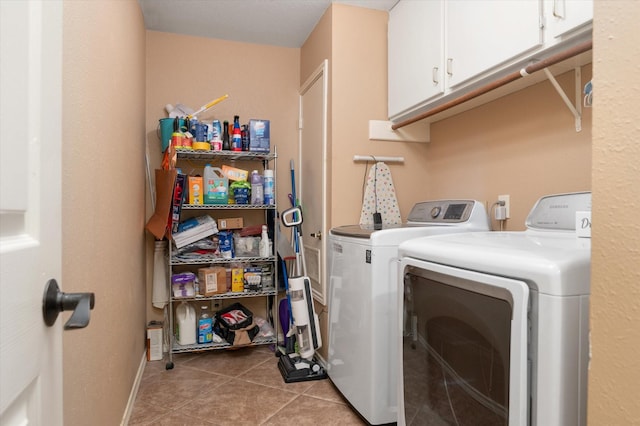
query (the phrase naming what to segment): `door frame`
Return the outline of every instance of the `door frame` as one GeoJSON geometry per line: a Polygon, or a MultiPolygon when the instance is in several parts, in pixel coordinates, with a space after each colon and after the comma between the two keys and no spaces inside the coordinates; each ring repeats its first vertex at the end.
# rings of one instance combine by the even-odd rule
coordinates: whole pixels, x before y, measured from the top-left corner
{"type": "MultiPolygon", "coordinates": [[[[321,232],[322,236],[328,235],[327,230],[327,138],[328,96],[328,59],[324,59],[322,63],[316,68],[302,85],[299,91],[299,113],[298,128],[299,132],[298,149],[298,164],[302,166],[303,138],[303,97],[312,86],[320,79],[322,79],[323,100],[322,111],[322,167],[321,222],[321,232]]],[[[327,289],[325,268],[326,262],[326,238],[321,238],[320,243],[321,248],[320,255],[320,287],[319,289],[312,285],[312,292],[314,299],[323,305],[327,305],[327,289]]],[[[300,198],[303,199],[302,187],[303,176],[302,169],[298,175],[298,188],[300,188],[300,198]]]]}

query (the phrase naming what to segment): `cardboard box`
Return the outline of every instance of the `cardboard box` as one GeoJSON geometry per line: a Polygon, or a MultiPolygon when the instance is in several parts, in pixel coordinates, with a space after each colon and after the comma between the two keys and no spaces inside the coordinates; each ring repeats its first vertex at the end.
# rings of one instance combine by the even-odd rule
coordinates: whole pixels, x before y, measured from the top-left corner
{"type": "Polygon", "coordinates": [[[232,278],[231,289],[232,292],[244,292],[244,271],[242,267],[238,268],[231,268],[231,274],[232,278]]]}
{"type": "Polygon", "coordinates": [[[253,152],[270,152],[270,120],[249,119],[249,150],[253,152]]]}
{"type": "Polygon", "coordinates": [[[163,359],[163,323],[156,321],[152,321],[148,323],[147,330],[147,361],[157,361],[163,359]]]}
{"type": "Polygon", "coordinates": [[[247,181],[249,174],[247,170],[237,168],[225,165],[222,165],[221,169],[225,176],[231,181],[247,181]]]}
{"type": "Polygon", "coordinates": [[[203,195],[204,190],[203,185],[203,178],[199,176],[189,176],[188,180],[189,184],[189,204],[202,205],[204,200],[203,195]]]}
{"type": "Polygon", "coordinates": [[[222,267],[209,267],[207,268],[202,268],[198,269],[199,289],[200,295],[209,296],[216,294],[227,293],[227,278],[226,269],[222,267]]]}
{"type": "Polygon", "coordinates": [[[217,221],[219,231],[220,230],[239,229],[243,228],[243,219],[242,217],[238,217],[236,218],[222,218],[217,221]]]}
{"type": "Polygon", "coordinates": [[[244,272],[244,291],[260,291],[263,289],[262,282],[262,267],[245,267],[244,272]]]}
{"type": "Polygon", "coordinates": [[[171,225],[171,232],[174,233],[178,232],[178,228],[179,224],[182,207],[184,199],[185,189],[187,178],[187,176],[182,174],[177,174],[173,194],[172,208],[171,225]]]}

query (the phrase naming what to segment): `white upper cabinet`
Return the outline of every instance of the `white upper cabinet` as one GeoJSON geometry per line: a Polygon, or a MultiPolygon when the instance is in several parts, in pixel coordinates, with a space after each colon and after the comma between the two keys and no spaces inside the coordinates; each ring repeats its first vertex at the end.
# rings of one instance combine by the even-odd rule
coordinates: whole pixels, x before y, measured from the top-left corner
{"type": "Polygon", "coordinates": [[[559,49],[590,37],[594,0],[400,0],[389,12],[388,41],[388,114],[390,119],[396,122],[411,118],[422,112],[469,92],[520,68],[529,62],[541,60],[559,49]]]}
{"type": "Polygon", "coordinates": [[[544,10],[546,34],[546,43],[556,43],[560,41],[558,39],[573,31],[578,30],[591,22],[593,17],[593,0],[544,0],[544,10]]]}
{"type": "Polygon", "coordinates": [[[389,84],[388,103],[390,116],[399,113],[411,106],[440,95],[444,92],[444,75],[443,2],[439,0],[431,1],[400,1],[390,12],[388,35],[388,78],[389,84]]]}
{"type": "Polygon", "coordinates": [[[484,1],[446,0],[446,62],[448,81],[448,86],[453,88],[493,67],[541,46],[543,41],[540,17],[541,5],[540,0],[488,0],[484,1]]]}

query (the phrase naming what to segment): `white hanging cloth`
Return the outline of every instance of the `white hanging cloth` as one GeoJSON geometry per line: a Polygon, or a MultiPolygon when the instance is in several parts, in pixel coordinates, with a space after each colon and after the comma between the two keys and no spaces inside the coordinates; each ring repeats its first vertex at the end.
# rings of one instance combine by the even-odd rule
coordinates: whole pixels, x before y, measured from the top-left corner
{"type": "Polygon", "coordinates": [[[152,305],[157,308],[163,309],[168,304],[169,298],[169,288],[167,275],[167,262],[165,257],[165,253],[167,248],[167,240],[155,241],[154,258],[153,283],[152,292],[152,305]]]}
{"type": "Polygon", "coordinates": [[[371,167],[367,178],[360,220],[360,225],[370,225],[374,224],[373,215],[376,212],[381,213],[382,223],[384,225],[401,223],[401,216],[389,167],[383,162],[377,162],[371,167]]]}

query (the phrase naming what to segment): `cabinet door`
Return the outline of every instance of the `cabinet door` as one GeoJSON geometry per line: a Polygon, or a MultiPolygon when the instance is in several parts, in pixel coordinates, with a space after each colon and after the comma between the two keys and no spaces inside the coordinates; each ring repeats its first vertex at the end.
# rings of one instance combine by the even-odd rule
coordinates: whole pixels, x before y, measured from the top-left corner
{"type": "Polygon", "coordinates": [[[454,88],[481,73],[537,47],[542,44],[542,31],[540,23],[541,9],[540,0],[480,0],[476,1],[462,0],[448,0],[446,4],[446,60],[448,87],[454,88]]]}
{"type": "Polygon", "coordinates": [[[414,0],[400,0],[389,13],[388,39],[388,115],[392,118],[426,100],[443,93],[443,31],[442,27],[443,17],[443,2],[439,0],[430,1],[414,0]]]}
{"type": "Polygon", "coordinates": [[[546,26],[546,39],[547,43],[556,43],[558,38],[564,34],[592,21],[593,17],[593,0],[545,0],[544,5],[544,11],[546,26]]]}

